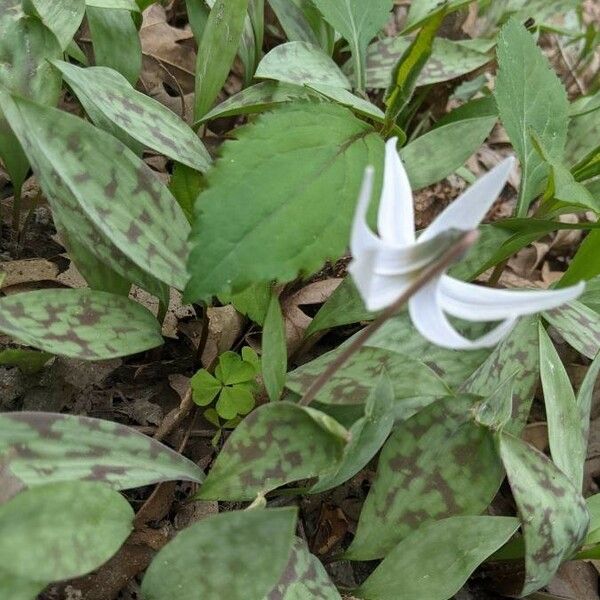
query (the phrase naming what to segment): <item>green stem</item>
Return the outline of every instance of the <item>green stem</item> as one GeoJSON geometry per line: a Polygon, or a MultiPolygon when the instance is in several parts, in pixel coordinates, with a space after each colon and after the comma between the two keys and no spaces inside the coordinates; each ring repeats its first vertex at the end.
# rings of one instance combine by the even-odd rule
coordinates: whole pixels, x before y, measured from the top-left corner
{"type": "Polygon", "coordinates": [[[352,52],[355,69],[356,91],[360,93],[364,93],[366,86],[366,60],[363,55],[358,45],[354,45],[352,52]]]}
{"type": "Polygon", "coordinates": [[[22,200],[22,188],[23,187],[19,186],[14,189],[13,201],[12,220],[12,237],[14,244],[15,248],[17,248],[18,244],[20,225],[21,214],[22,200]]]}

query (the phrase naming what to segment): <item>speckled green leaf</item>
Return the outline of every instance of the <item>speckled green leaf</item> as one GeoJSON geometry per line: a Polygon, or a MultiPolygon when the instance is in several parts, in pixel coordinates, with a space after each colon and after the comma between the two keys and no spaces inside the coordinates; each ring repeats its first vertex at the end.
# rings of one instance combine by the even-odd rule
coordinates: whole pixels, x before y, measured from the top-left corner
{"type": "Polygon", "coordinates": [[[511,19],[502,29],[498,38],[497,54],[499,66],[494,93],[502,122],[521,163],[522,177],[516,216],[525,216],[528,206],[539,191],[540,186],[548,174],[548,168],[535,149],[530,134],[536,134],[551,157],[560,160],[565,149],[568,119],[568,103],[566,91],[532,36],[518,20],[511,19]]]}
{"type": "Polygon", "coordinates": [[[26,344],[54,354],[92,360],[106,359],[140,352],[163,344],[159,323],[147,309],[129,299],[112,294],[84,289],[58,289],[54,290],[43,290],[11,295],[0,299],[0,331],[26,344]]]}
{"type": "Polygon", "coordinates": [[[287,0],[268,0],[268,3],[275,14],[289,41],[303,41],[315,45],[319,45],[319,40],[302,10],[293,1],[287,0]]]}
{"type": "MultiPolygon", "coordinates": [[[[376,106],[370,102],[358,96],[343,88],[329,85],[315,84],[308,84],[308,86],[326,98],[349,108],[358,114],[375,120],[381,122],[384,120],[384,113],[376,106]]],[[[402,137],[400,134],[398,137],[402,137]]]]}
{"type": "Polygon", "coordinates": [[[240,291],[252,284],[271,280],[286,281],[294,279],[300,272],[309,273],[318,270],[325,260],[341,256],[346,247],[364,168],[367,164],[382,165],[384,141],[370,126],[354,117],[349,110],[332,104],[314,105],[302,103],[288,106],[258,118],[253,124],[238,133],[238,140],[224,143],[221,158],[208,174],[209,188],[200,195],[196,204],[196,218],[191,238],[193,246],[189,262],[191,277],[185,296],[188,301],[219,294],[240,291]],[[252,202],[245,201],[249,189],[253,189],[252,202]]]}
{"type": "Polygon", "coordinates": [[[569,558],[579,547],[587,532],[589,517],[584,499],[567,478],[547,457],[528,444],[506,432],[501,432],[499,440],[499,450],[520,515],[524,536],[526,552],[526,574],[522,594],[527,595],[545,586],[554,576],[561,563],[569,558]]]}
{"type": "Polygon", "coordinates": [[[350,88],[350,84],[346,77],[340,70],[334,61],[317,46],[304,42],[296,41],[278,45],[269,52],[261,61],[256,72],[256,77],[260,79],[269,79],[302,85],[306,84],[329,85],[335,87],[350,88]]]}
{"type": "MultiPolygon", "coordinates": [[[[386,371],[392,383],[394,411],[397,417],[405,416],[436,399],[450,394],[451,390],[432,368],[415,357],[380,348],[364,347],[351,357],[332,377],[319,392],[316,399],[325,404],[343,405],[364,404],[379,380],[382,370],[386,371]]],[[[288,374],[286,384],[288,388],[299,394],[303,394],[312,383],[335,358],[340,353],[339,349],[323,355],[288,374]]]]}
{"type": "Polygon", "coordinates": [[[500,385],[508,378],[514,376],[513,387],[513,409],[512,418],[505,428],[510,432],[519,434],[527,420],[536,386],[539,378],[538,321],[537,317],[526,317],[521,320],[507,337],[496,347],[487,359],[469,378],[462,387],[463,391],[485,397],[495,392],[500,385]]]}
{"type": "Polygon", "coordinates": [[[121,268],[121,274],[127,274],[127,264],[123,265],[123,257],[151,276],[180,289],[184,287],[187,280],[185,262],[188,252],[187,237],[190,227],[180,207],[168,190],[145,164],[118,140],[81,119],[62,111],[43,107],[22,99],[15,99],[10,113],[11,125],[20,140],[45,193],[65,228],[99,257],[112,266],[121,268]],[[90,231],[90,238],[80,237],[79,229],[90,231]]]}
{"type": "Polygon", "coordinates": [[[85,0],[28,0],[22,3],[25,9],[33,9],[30,13],[39,17],[46,26],[54,33],[60,44],[62,49],[66,49],[80,25],[84,15],[86,3],[85,0]]]}
{"type": "Polygon", "coordinates": [[[593,359],[600,350],[600,314],[578,301],[574,301],[553,310],[545,312],[543,316],[573,348],[588,358],[593,359]]]}
{"type": "Polygon", "coordinates": [[[366,600],[446,600],[458,592],[476,568],[511,537],[519,525],[517,519],[506,517],[466,516],[445,519],[427,524],[397,545],[392,551],[367,579],[355,594],[366,600]]]}
{"type": "Polygon", "coordinates": [[[336,487],[348,480],[364,468],[380,449],[390,433],[394,424],[393,411],[393,403],[394,399],[392,383],[385,372],[373,389],[365,404],[365,415],[353,424],[350,430],[350,441],[346,447],[343,458],[336,472],[320,478],[318,482],[311,488],[310,493],[318,493],[336,487]]]}
{"type": "Polygon", "coordinates": [[[233,432],[213,464],[212,468],[197,495],[201,499],[236,500],[249,500],[287,483],[325,474],[336,469],[347,441],[347,432],[324,414],[286,402],[279,402],[261,406],[244,419],[233,432]]]}
{"type": "Polygon", "coordinates": [[[306,543],[300,538],[296,538],[287,564],[280,578],[279,582],[263,600],[341,600],[341,596],[332,582],[322,564],[315,556],[311,554],[306,543]]]}
{"type": "Polygon", "coordinates": [[[132,530],[133,510],[122,495],[99,482],[61,482],[38,487],[24,491],[8,502],[0,506],[0,561],[3,570],[14,576],[44,582],[73,578],[88,573],[108,560],[120,547],[132,530]]]}
{"type": "MultiPolygon", "coordinates": [[[[417,82],[418,86],[427,85],[446,81],[460,77],[480,67],[490,60],[489,56],[472,47],[470,40],[464,41],[454,41],[441,38],[436,38],[433,44],[432,54],[420,73],[417,82]]],[[[410,44],[410,37],[390,37],[377,41],[370,45],[367,51],[367,88],[386,88],[390,85],[392,69],[410,44]]],[[[343,66],[343,70],[349,77],[353,77],[353,67],[350,61],[343,66]]]]}
{"type": "Polygon", "coordinates": [[[17,412],[0,414],[0,456],[6,456],[10,472],[28,487],[63,481],[82,480],[101,481],[116,489],[126,489],[169,480],[186,480],[200,483],[203,479],[203,471],[193,463],[168,447],[128,427],[109,421],[85,417],[41,412],[17,412]]]}
{"type": "Polygon", "coordinates": [[[285,569],[295,543],[294,532],[297,512],[294,507],[274,509],[260,509],[227,512],[212,516],[192,525],[181,532],[157,554],[147,571],[142,584],[142,593],[145,600],[246,600],[268,598],[269,591],[276,585],[285,569]]]}
{"type": "Polygon", "coordinates": [[[65,80],[73,90],[87,111],[89,106],[93,107],[90,116],[94,121],[94,114],[98,111],[125,133],[131,136],[146,147],[153,149],[170,158],[202,172],[209,169],[211,158],[199,138],[185,122],[162,104],[145,94],[136,91],[123,76],[114,70],[103,67],[81,68],[66,62],[54,61],[53,65],[61,72],[65,80]]]}
{"type": "Polygon", "coordinates": [[[362,510],[355,538],[346,556],[355,560],[368,560],[384,557],[401,540],[427,522],[451,516],[481,513],[492,500],[503,478],[502,467],[498,458],[492,432],[473,421],[472,413],[475,403],[472,397],[459,396],[440,400],[422,410],[410,419],[398,425],[381,451],[377,474],[362,510]]]}

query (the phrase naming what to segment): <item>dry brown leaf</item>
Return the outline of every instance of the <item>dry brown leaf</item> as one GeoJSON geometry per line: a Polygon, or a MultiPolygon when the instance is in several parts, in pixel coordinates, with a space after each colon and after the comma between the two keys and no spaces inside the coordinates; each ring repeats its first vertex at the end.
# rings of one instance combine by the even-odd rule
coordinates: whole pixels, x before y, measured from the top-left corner
{"type": "Polygon", "coordinates": [[[587,562],[583,561],[570,561],[562,565],[554,578],[548,586],[548,592],[574,600],[600,600],[598,593],[598,574],[594,566],[587,562]]]}
{"type": "Polygon", "coordinates": [[[3,289],[16,285],[41,281],[55,281],[59,273],[59,267],[54,263],[44,259],[27,259],[23,260],[16,260],[4,263],[0,267],[0,271],[5,272],[5,278],[2,284],[3,289]]]}
{"type": "Polygon", "coordinates": [[[549,448],[548,431],[547,423],[543,422],[529,423],[524,430],[523,439],[527,442],[532,445],[540,451],[544,452],[549,448]]]}

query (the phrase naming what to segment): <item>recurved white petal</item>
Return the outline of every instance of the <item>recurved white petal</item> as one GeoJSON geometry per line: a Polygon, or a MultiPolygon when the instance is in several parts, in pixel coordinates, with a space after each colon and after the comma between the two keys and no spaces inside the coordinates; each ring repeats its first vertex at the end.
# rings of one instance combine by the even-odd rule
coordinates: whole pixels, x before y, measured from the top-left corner
{"type": "Polygon", "coordinates": [[[475,229],[479,224],[502,190],[507,181],[515,162],[514,157],[509,157],[480,178],[442,212],[432,222],[419,237],[420,242],[429,239],[447,229],[454,228],[465,230],[475,229]]]}
{"type": "Polygon", "coordinates": [[[373,232],[368,225],[367,220],[367,215],[372,193],[374,172],[373,167],[368,166],[365,170],[356,210],[353,221],[350,243],[350,249],[352,254],[355,258],[359,258],[365,253],[381,246],[381,241],[373,232]]]}
{"type": "Polygon", "coordinates": [[[410,284],[414,274],[410,273],[405,275],[378,275],[371,269],[369,272],[369,265],[367,261],[354,261],[349,265],[348,269],[352,276],[356,286],[367,309],[374,312],[382,309],[394,303],[410,284]]]}

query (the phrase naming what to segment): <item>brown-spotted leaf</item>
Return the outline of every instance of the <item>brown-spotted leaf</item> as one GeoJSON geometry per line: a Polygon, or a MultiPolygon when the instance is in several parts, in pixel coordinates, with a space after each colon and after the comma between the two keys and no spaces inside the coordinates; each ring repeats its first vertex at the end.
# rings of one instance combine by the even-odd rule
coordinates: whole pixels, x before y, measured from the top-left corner
{"type": "Polygon", "coordinates": [[[342,456],[348,433],[331,418],[318,411],[286,402],[278,402],[261,406],[242,421],[233,432],[216,459],[197,496],[202,499],[227,500],[249,500],[290,482],[326,474],[335,470],[342,456]]]}
{"type": "Polygon", "coordinates": [[[347,553],[348,558],[359,560],[369,560],[383,557],[401,540],[425,523],[452,516],[482,513],[493,498],[503,478],[502,468],[496,450],[492,433],[473,421],[474,398],[466,396],[459,396],[440,400],[422,410],[411,418],[397,426],[381,451],[377,474],[362,510],[355,539],[347,553]]]}
{"type": "Polygon", "coordinates": [[[163,344],[159,323],[147,309],[127,298],[107,293],[85,289],[58,289],[36,291],[11,295],[0,299],[0,331],[26,344],[54,354],[92,360],[105,359],[134,354],[163,344]]]}
{"type": "Polygon", "coordinates": [[[117,139],[85,121],[65,112],[40,106],[16,96],[9,114],[11,126],[19,139],[53,208],[58,207],[61,221],[70,232],[81,226],[94,229],[100,238],[106,238],[123,255],[141,270],[170,285],[182,289],[188,279],[185,264],[188,253],[187,237],[190,229],[189,224],[179,205],[168,190],[139,158],[117,139]],[[80,226],[81,214],[86,218],[80,226]]]}
{"type": "Polygon", "coordinates": [[[586,357],[593,359],[600,350],[600,314],[579,301],[573,301],[558,308],[543,313],[543,317],[556,329],[566,342],[586,357]]]}
{"type": "Polygon", "coordinates": [[[101,481],[117,489],[126,489],[169,480],[186,480],[200,483],[204,476],[202,470],[192,462],[168,447],[128,427],[114,422],[86,417],[41,412],[0,413],[0,457],[6,456],[7,472],[16,477],[27,487],[62,481],[79,480],[101,481]]]}
{"type": "Polygon", "coordinates": [[[263,600],[341,600],[341,596],[321,563],[315,556],[311,554],[306,543],[300,538],[296,538],[287,564],[278,583],[270,593],[263,600]]]}
{"type": "Polygon", "coordinates": [[[520,321],[509,335],[498,345],[487,359],[469,378],[462,387],[463,391],[485,397],[492,395],[507,379],[513,378],[512,417],[505,427],[512,433],[519,433],[525,425],[539,376],[538,325],[538,317],[526,317],[520,321]]]}
{"type": "Polygon", "coordinates": [[[499,450],[520,515],[525,543],[525,560],[526,572],[522,595],[527,595],[547,585],[554,576],[563,561],[568,560],[579,547],[585,537],[589,522],[589,516],[584,499],[564,474],[543,454],[528,444],[507,432],[501,432],[499,439],[499,450]]]}

